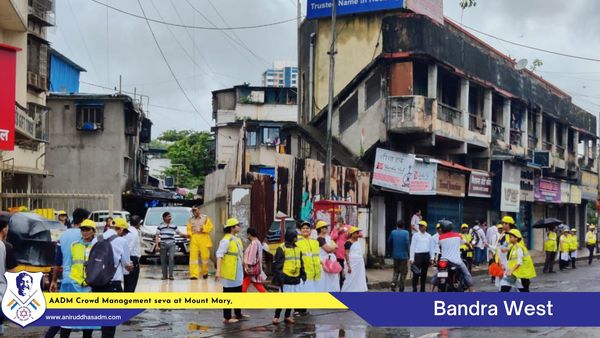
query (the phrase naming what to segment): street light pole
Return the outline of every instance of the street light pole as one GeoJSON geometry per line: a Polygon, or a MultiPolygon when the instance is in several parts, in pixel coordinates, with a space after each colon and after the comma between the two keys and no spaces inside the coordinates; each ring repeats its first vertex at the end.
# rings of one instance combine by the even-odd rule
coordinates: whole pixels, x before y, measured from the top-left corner
{"type": "Polygon", "coordinates": [[[330,41],[330,49],[328,53],[330,58],[329,75],[329,96],[327,118],[326,156],[325,171],[325,193],[324,195],[325,199],[329,199],[331,194],[331,178],[332,156],[332,117],[333,111],[334,89],[334,76],[335,56],[336,52],[335,47],[336,31],[336,22],[337,0],[332,0],[331,32],[330,41]]]}

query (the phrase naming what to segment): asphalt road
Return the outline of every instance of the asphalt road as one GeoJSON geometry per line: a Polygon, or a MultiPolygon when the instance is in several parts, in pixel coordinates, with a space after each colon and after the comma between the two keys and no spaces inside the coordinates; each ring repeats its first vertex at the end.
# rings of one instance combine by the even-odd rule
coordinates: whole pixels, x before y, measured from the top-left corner
{"type": "MultiPolygon", "coordinates": [[[[246,338],[261,337],[354,337],[358,338],[401,337],[427,338],[432,337],[474,337],[596,337],[600,336],[600,328],[576,328],[572,327],[552,328],[381,328],[371,327],[351,311],[313,310],[311,316],[298,319],[295,325],[280,324],[276,326],[271,324],[273,312],[269,310],[251,310],[244,312],[252,316],[249,320],[234,324],[227,325],[223,324],[221,311],[197,310],[149,310],[117,328],[117,337],[242,337],[246,338]]],[[[568,270],[551,274],[542,274],[532,282],[532,292],[553,291],[569,292],[578,291],[587,291],[600,292],[600,284],[598,278],[600,271],[600,261],[596,260],[591,267],[581,261],[577,270],[568,270]]],[[[152,267],[140,282],[142,285],[150,283],[176,283],[178,291],[186,288],[187,283],[198,283],[194,290],[203,289],[202,284],[211,290],[214,286],[212,280],[189,281],[181,279],[176,282],[155,280],[152,267]]],[[[5,333],[7,337],[41,337],[46,328],[27,328],[23,330],[9,323],[5,333]]],[[[496,292],[488,277],[475,277],[477,290],[483,292],[496,292]]],[[[181,274],[186,274],[182,266],[177,268],[181,274]]],[[[72,337],[80,337],[80,333],[73,332],[72,337]]],[[[172,289],[167,284],[161,290],[172,289]]],[[[95,332],[94,336],[100,337],[100,332],[95,332]]],[[[386,290],[371,290],[376,292],[386,290]]]]}

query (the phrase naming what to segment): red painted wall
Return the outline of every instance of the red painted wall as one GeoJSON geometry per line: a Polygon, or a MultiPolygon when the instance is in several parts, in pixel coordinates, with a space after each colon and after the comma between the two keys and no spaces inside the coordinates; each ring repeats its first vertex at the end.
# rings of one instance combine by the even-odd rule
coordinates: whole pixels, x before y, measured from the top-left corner
{"type": "Polygon", "coordinates": [[[0,44],[0,150],[14,150],[15,128],[15,99],[16,77],[16,53],[19,49],[9,46],[0,44]]]}

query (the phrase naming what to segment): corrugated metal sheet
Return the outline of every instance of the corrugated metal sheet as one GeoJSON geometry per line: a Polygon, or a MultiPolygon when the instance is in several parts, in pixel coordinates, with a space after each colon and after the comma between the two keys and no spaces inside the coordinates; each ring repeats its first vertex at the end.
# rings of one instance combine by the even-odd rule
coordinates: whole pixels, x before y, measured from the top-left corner
{"type": "Polygon", "coordinates": [[[80,71],[70,64],[55,55],[50,55],[50,91],[52,92],[79,93],[79,83],[80,71]]]}
{"type": "Polygon", "coordinates": [[[273,179],[269,176],[256,173],[249,173],[250,184],[252,185],[251,192],[251,226],[257,230],[259,240],[262,241],[266,238],[267,232],[274,219],[274,202],[273,179]]]}

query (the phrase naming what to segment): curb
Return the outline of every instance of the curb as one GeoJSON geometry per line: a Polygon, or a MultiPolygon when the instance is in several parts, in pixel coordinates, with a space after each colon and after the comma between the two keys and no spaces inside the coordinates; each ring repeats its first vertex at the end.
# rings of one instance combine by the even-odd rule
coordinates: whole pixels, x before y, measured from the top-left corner
{"type": "MultiPolygon", "coordinates": [[[[391,281],[377,281],[371,282],[367,281],[367,285],[369,290],[391,289],[391,281]]],[[[472,271],[472,277],[480,276],[489,274],[487,269],[480,269],[482,270],[472,271]]],[[[408,287],[412,287],[412,280],[407,277],[405,284],[405,289],[408,285],[408,287]]],[[[534,267],[543,267],[544,261],[534,263],[534,267]]],[[[587,260],[588,256],[583,257],[578,257],[576,260],[578,261],[587,260]]],[[[595,254],[594,257],[596,259],[600,259],[600,254],[595,254]]],[[[427,277],[428,279],[433,276],[428,275],[427,277]]],[[[392,276],[390,273],[390,280],[392,276]]],[[[367,278],[368,280],[368,273],[367,278]]]]}

